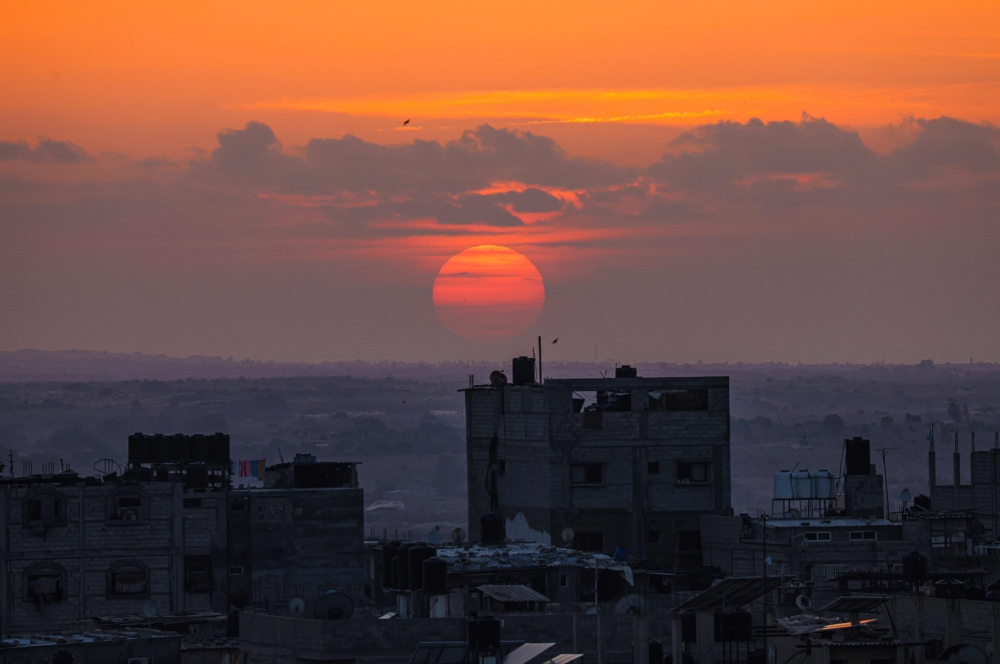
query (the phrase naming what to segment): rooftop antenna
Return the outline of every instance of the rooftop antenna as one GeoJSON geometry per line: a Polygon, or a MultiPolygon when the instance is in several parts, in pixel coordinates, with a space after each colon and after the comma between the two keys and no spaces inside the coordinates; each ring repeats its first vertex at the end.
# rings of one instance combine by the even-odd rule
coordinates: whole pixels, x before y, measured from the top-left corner
{"type": "MultiPolygon", "coordinates": [[[[284,464],[285,463],[280,449],[280,445],[277,445],[277,450],[279,454],[279,458],[282,464],[284,464]]],[[[367,435],[367,429],[366,431],[366,437],[367,435]]],[[[366,442],[367,444],[367,439],[366,442]]]]}
{"type": "Polygon", "coordinates": [[[542,339],[540,335],[538,337],[538,380],[539,384],[541,385],[543,381],[542,364],[542,339]]]}
{"type": "Polygon", "coordinates": [[[889,499],[888,476],[886,462],[886,457],[889,451],[900,448],[880,448],[875,451],[881,455],[883,462],[883,472],[885,488],[885,504],[886,508],[885,513],[885,518],[888,519],[889,517],[890,504],[889,499]]]}
{"type": "Polygon", "coordinates": [[[12,449],[10,449],[9,454],[10,465],[9,466],[10,475],[13,480],[14,477],[13,458],[13,454],[12,449]]]}

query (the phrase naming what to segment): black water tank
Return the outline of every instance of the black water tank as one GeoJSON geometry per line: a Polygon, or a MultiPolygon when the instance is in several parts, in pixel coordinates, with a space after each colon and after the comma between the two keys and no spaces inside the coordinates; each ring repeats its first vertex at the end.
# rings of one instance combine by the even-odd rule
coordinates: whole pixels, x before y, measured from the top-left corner
{"type": "Polygon", "coordinates": [[[410,590],[421,590],[423,586],[423,565],[424,561],[436,555],[436,550],[428,546],[418,544],[410,549],[408,554],[409,562],[409,572],[408,574],[410,590]]]}
{"type": "Polygon", "coordinates": [[[498,544],[504,541],[504,523],[503,518],[495,514],[487,514],[481,517],[481,542],[485,544],[498,544]]]}
{"type": "Polygon", "coordinates": [[[390,589],[398,589],[398,570],[399,558],[397,554],[390,562],[390,571],[391,569],[390,583],[388,587],[390,589]]]}
{"type": "Polygon", "coordinates": [[[391,542],[382,548],[382,587],[386,589],[392,588],[391,562],[396,556],[399,544],[398,542],[391,542]]]}
{"type": "Polygon", "coordinates": [[[422,569],[423,590],[425,594],[432,595],[448,595],[447,567],[447,562],[441,558],[434,557],[428,559],[423,562],[422,569]]]}
{"type": "Polygon", "coordinates": [[[51,664],[73,664],[74,660],[74,656],[72,653],[65,651],[59,651],[52,655],[51,660],[51,664]]]}
{"type": "Polygon", "coordinates": [[[752,614],[745,610],[735,610],[730,613],[728,637],[730,641],[741,642],[747,642],[753,640],[752,631],[752,614]]]}
{"type": "Polygon", "coordinates": [[[399,548],[397,555],[398,565],[397,579],[398,585],[395,587],[400,590],[407,590],[410,588],[409,581],[409,552],[415,544],[406,542],[402,544],[399,548]]]}
{"type": "Polygon", "coordinates": [[[615,371],[615,378],[637,378],[637,368],[632,367],[629,365],[622,365],[621,367],[617,367],[615,371]]]}
{"type": "Polygon", "coordinates": [[[482,617],[476,619],[470,623],[469,642],[469,649],[477,651],[496,651],[500,649],[501,645],[501,623],[499,619],[492,617],[482,617]]]}
{"type": "Polygon", "coordinates": [[[648,652],[648,660],[649,664],[664,664],[664,658],[663,645],[661,641],[653,639],[649,641],[648,652]]]}
{"type": "Polygon", "coordinates": [[[682,642],[689,643],[697,642],[697,630],[696,613],[692,610],[688,610],[681,613],[681,632],[682,642]]]}
{"type": "Polygon", "coordinates": [[[846,450],[845,457],[846,475],[871,475],[870,448],[870,441],[860,437],[856,437],[845,441],[846,450]]]}
{"type": "Polygon", "coordinates": [[[928,561],[927,557],[916,551],[915,551],[903,557],[902,562],[903,582],[908,585],[914,585],[919,584],[926,580],[928,571],[928,561]]]}
{"type": "Polygon", "coordinates": [[[526,385],[535,383],[535,359],[524,356],[513,358],[512,368],[513,386],[526,385]]]}
{"type": "Polygon", "coordinates": [[[919,508],[923,511],[931,511],[932,505],[930,497],[924,494],[918,494],[914,499],[913,503],[915,508],[919,508]]]}
{"type": "Polygon", "coordinates": [[[967,587],[966,598],[970,600],[975,600],[984,601],[986,598],[986,590],[981,586],[971,585],[967,587]]]}

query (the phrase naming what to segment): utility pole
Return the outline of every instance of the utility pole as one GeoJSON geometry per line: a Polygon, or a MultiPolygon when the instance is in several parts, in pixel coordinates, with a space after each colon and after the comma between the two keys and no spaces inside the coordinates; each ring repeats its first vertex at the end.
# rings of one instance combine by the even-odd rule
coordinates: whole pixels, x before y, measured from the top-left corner
{"type": "Polygon", "coordinates": [[[890,508],[890,504],[888,482],[888,476],[886,462],[886,457],[889,451],[900,448],[881,448],[876,450],[881,456],[883,463],[883,472],[885,488],[885,499],[886,503],[885,518],[889,520],[890,508]]]}

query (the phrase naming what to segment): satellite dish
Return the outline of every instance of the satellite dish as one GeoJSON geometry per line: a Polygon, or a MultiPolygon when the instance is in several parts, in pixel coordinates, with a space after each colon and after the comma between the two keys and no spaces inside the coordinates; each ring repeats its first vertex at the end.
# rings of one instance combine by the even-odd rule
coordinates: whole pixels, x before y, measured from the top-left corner
{"type": "Polygon", "coordinates": [[[460,527],[456,527],[451,534],[451,539],[456,545],[465,541],[466,535],[465,531],[460,527]]]}
{"type": "Polygon", "coordinates": [[[157,607],[152,601],[148,601],[143,607],[143,615],[148,618],[156,617],[157,613],[157,607]]]}
{"type": "Polygon", "coordinates": [[[624,597],[617,602],[614,609],[615,613],[620,615],[633,614],[643,614],[647,613],[646,601],[643,597],[637,594],[631,594],[624,597]]]}
{"type": "Polygon", "coordinates": [[[575,532],[572,527],[567,527],[562,530],[561,537],[564,543],[569,544],[574,540],[575,536],[575,532]]]}
{"type": "Polygon", "coordinates": [[[907,487],[899,495],[899,499],[905,504],[910,502],[913,498],[912,494],[907,487]]]}
{"type": "Polygon", "coordinates": [[[290,613],[296,616],[300,616],[304,613],[306,605],[304,600],[300,598],[296,597],[290,601],[288,606],[290,613]]]}
{"type": "Polygon", "coordinates": [[[348,595],[333,590],[331,590],[318,599],[313,608],[313,614],[314,618],[322,620],[328,620],[347,619],[351,617],[354,611],[354,603],[348,595]]]}
{"type": "Polygon", "coordinates": [[[797,595],[795,602],[797,607],[801,610],[806,611],[811,608],[811,600],[809,596],[805,595],[797,595]]]}

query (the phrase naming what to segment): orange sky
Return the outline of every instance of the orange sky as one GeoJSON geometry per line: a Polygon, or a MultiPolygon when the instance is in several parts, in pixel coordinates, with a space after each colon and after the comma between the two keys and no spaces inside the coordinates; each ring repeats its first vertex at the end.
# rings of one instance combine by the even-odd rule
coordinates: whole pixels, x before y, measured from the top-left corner
{"type": "Polygon", "coordinates": [[[441,2],[422,5],[400,2],[81,2],[3,1],[0,33],[0,138],[30,138],[39,135],[71,140],[90,150],[180,156],[213,146],[216,131],[255,119],[269,123],[288,146],[316,137],[351,133],[383,144],[421,138],[450,139],[477,122],[520,127],[553,137],[574,154],[611,158],[622,163],[650,163],[681,127],[724,119],[798,119],[803,112],[862,129],[899,121],[909,115],[1000,121],[1000,2],[776,2],[598,3],[576,2],[441,2]],[[412,118],[410,131],[396,131],[404,116],[412,118]]]}

